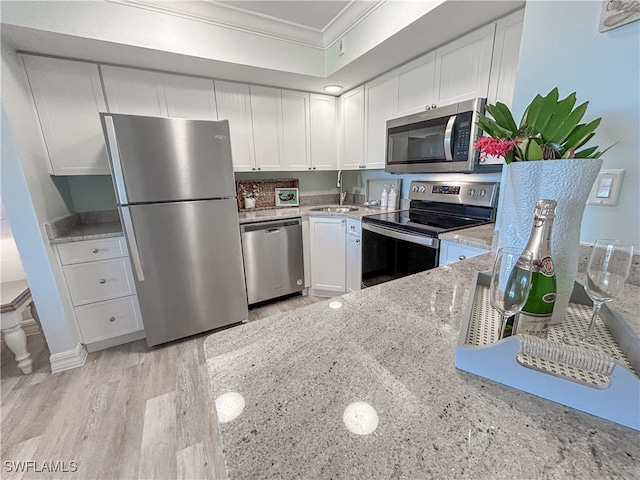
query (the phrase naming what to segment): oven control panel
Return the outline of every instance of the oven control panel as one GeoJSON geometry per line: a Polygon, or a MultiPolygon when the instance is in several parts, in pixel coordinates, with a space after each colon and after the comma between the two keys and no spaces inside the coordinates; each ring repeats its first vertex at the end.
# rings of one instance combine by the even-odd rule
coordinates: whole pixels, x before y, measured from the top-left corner
{"type": "Polygon", "coordinates": [[[418,200],[460,204],[492,207],[496,205],[497,201],[499,184],[488,182],[444,182],[422,181],[412,181],[409,194],[409,200],[418,200]]]}

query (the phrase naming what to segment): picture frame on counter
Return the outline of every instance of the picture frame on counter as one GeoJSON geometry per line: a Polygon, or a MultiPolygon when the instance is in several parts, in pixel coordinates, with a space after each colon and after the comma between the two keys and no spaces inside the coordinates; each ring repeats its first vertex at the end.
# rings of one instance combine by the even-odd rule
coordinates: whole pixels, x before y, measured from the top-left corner
{"type": "Polygon", "coordinates": [[[299,206],[299,188],[275,188],[275,207],[294,206],[299,206]]]}

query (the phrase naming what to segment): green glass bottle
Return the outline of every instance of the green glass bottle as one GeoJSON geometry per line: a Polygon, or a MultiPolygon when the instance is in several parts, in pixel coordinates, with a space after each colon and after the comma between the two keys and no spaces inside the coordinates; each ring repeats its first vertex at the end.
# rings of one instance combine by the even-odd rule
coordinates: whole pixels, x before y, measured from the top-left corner
{"type": "Polygon", "coordinates": [[[532,231],[525,250],[531,252],[533,256],[531,287],[527,301],[515,321],[514,334],[526,334],[546,338],[547,337],[556,296],[556,283],[553,262],[551,256],[551,237],[553,222],[557,205],[557,201],[546,199],[536,201],[532,231]]]}

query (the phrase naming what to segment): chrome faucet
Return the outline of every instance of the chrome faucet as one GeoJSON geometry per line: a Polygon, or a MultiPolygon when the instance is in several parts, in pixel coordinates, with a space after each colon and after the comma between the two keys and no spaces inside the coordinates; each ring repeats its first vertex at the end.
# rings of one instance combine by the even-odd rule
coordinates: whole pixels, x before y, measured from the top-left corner
{"type": "Polygon", "coordinates": [[[345,198],[347,194],[347,191],[343,189],[342,180],[342,171],[338,170],[337,178],[337,182],[336,185],[339,190],[339,205],[343,205],[344,203],[345,198]]]}

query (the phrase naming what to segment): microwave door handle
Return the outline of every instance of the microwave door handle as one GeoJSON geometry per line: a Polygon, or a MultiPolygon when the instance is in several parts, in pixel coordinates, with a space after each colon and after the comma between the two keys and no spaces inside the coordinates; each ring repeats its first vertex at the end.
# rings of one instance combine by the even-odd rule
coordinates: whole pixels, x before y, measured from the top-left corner
{"type": "Polygon", "coordinates": [[[446,126],[444,138],[444,149],[445,157],[446,161],[453,161],[452,140],[453,131],[457,116],[458,115],[454,115],[449,118],[446,126]]]}

